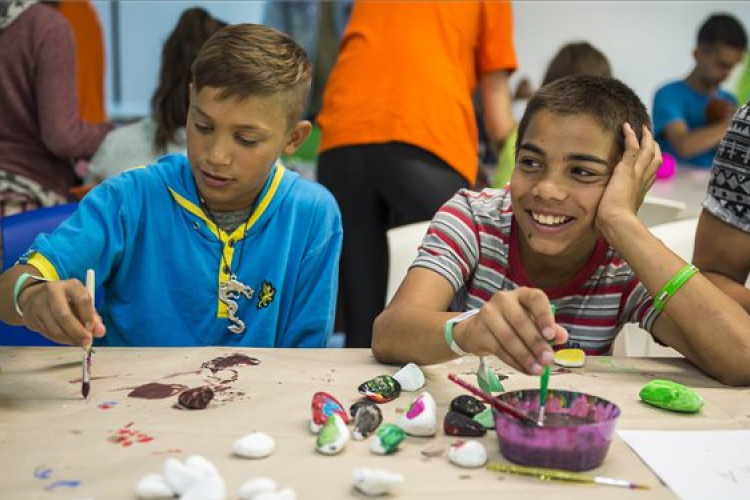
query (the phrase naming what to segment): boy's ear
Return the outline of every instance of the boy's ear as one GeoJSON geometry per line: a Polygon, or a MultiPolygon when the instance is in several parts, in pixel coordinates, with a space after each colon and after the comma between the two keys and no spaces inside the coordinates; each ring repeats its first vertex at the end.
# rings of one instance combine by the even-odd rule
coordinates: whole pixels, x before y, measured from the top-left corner
{"type": "Polygon", "coordinates": [[[290,133],[288,142],[286,144],[283,151],[285,155],[291,155],[301,146],[310,134],[312,130],[312,125],[310,121],[306,120],[299,120],[294,126],[290,133]]]}

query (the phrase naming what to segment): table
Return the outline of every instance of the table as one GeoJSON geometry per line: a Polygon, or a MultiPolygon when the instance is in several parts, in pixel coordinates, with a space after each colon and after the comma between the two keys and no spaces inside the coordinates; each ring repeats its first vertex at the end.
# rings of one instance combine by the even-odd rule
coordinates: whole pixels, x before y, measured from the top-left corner
{"type": "Polygon", "coordinates": [[[702,203],[706,196],[708,184],[711,174],[711,169],[699,169],[682,166],[678,166],[678,170],[674,176],[668,179],[657,179],[647,194],[653,196],[681,202],[686,204],[687,208],[678,216],[683,219],[698,217],[702,209],[702,203]]]}
{"type": "MultiPolygon", "coordinates": [[[[358,398],[357,384],[376,375],[395,372],[397,367],[378,364],[367,349],[271,349],[183,348],[163,349],[99,348],[94,356],[92,389],[89,402],[80,398],[80,349],[54,348],[0,348],[0,481],[3,499],[133,499],[136,482],[145,474],[160,473],[167,456],[183,459],[192,454],[204,455],[216,465],[227,483],[227,499],[236,499],[239,486],[251,477],[270,476],[282,487],[295,487],[299,498],[343,499],[365,497],[351,488],[352,469],[359,467],[381,468],[404,474],[405,482],[392,499],[516,498],[598,500],[605,494],[609,500],[675,499],[673,494],[620,438],[615,438],[605,462],[595,473],[653,485],[652,490],[635,492],[617,488],[540,481],[534,478],[501,475],[481,469],[461,469],[448,463],[446,456],[427,458],[420,452],[456,442],[440,430],[435,438],[408,437],[394,456],[371,455],[368,442],[351,441],[340,456],[322,456],[314,450],[315,438],[308,429],[310,402],[314,391],[327,390],[348,406],[358,398]],[[261,364],[217,372],[218,377],[237,379],[229,384],[224,403],[192,411],[171,408],[177,397],[150,400],[127,397],[130,388],[151,382],[195,386],[204,383],[211,372],[200,367],[205,361],[237,352],[259,358],[261,364]],[[260,460],[241,459],[230,454],[233,441],[256,429],[274,436],[277,448],[271,456],[260,460]],[[126,446],[113,440],[117,431],[130,424],[130,430],[153,439],[126,446]],[[49,493],[56,481],[81,481],[79,486],[59,486],[49,493]]],[[[585,391],[615,401],[624,410],[617,429],[745,429],[750,427],[750,401],[746,390],[723,387],[681,359],[589,357],[585,367],[551,377],[550,387],[585,391]],[[707,402],[697,415],[676,415],[647,406],[638,400],[638,391],[650,378],[669,378],[696,389],[707,402]]],[[[464,375],[476,367],[476,358],[425,367],[426,389],[436,398],[440,421],[452,398],[466,392],[445,379],[449,371],[464,375]]],[[[519,374],[493,360],[493,364],[510,377],[504,383],[507,390],[538,387],[538,379],[519,374]]],[[[393,422],[416,395],[404,392],[398,399],[381,407],[386,421],[393,422]]],[[[502,460],[493,431],[482,439],[493,461],[502,460]]]]}

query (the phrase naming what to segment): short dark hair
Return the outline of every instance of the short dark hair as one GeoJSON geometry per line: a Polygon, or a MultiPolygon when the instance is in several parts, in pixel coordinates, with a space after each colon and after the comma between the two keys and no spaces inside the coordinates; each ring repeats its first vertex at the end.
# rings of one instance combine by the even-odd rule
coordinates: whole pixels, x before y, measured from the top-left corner
{"type": "Polygon", "coordinates": [[[548,66],[541,85],[545,85],[566,76],[577,75],[591,75],[612,77],[612,73],[610,64],[606,56],[599,50],[588,42],[582,41],[569,43],[560,48],[560,49],[550,62],[548,66]]]}
{"type": "Polygon", "coordinates": [[[227,24],[212,17],[209,12],[202,8],[197,7],[185,10],[181,15],[176,25],[168,37],[162,48],[161,65],[158,85],[151,98],[152,116],[156,125],[154,140],[154,151],[160,154],[165,153],[169,142],[175,141],[177,130],[185,127],[189,106],[189,86],[191,79],[191,66],[201,47],[212,34],[227,24]]]}
{"type": "Polygon", "coordinates": [[[698,32],[697,41],[698,45],[706,45],[715,46],[719,44],[723,44],[736,49],[746,50],[747,46],[747,36],[744,28],[738,19],[731,15],[727,14],[713,14],[704,22],[698,32]]]}
{"type": "Polygon", "coordinates": [[[562,78],[540,88],[530,99],[518,128],[518,144],[522,143],[526,131],[533,117],[540,111],[547,110],[558,115],[583,115],[591,117],[605,132],[613,134],[621,155],[624,151],[625,147],[621,128],[625,122],[630,123],[640,142],[644,124],[650,131],[651,127],[650,118],[645,106],[641,100],[629,86],[614,78],[585,75],[576,75],[562,78]]]}
{"type": "Polygon", "coordinates": [[[225,27],[213,35],[205,44],[192,65],[193,81],[196,93],[206,86],[220,88],[219,98],[282,95],[290,127],[302,117],[306,106],[312,75],[312,65],[304,49],[300,46],[287,34],[266,26],[254,24],[238,24],[225,27]]]}

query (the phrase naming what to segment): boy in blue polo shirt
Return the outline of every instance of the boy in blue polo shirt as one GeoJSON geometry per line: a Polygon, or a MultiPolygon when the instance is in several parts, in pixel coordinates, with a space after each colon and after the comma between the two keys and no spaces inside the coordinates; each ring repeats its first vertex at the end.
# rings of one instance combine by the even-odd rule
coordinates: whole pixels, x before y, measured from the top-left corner
{"type": "Polygon", "coordinates": [[[83,199],[76,214],[51,235],[40,235],[16,265],[0,276],[0,319],[11,324],[22,323],[57,342],[88,347],[95,340],[96,345],[129,346],[176,346],[221,345],[271,347],[324,347],[332,330],[342,233],[340,215],[334,199],[325,189],[287,170],[278,162],[279,155],[293,153],[310,133],[311,123],[301,119],[310,85],[311,65],[304,51],[289,36],[264,26],[244,24],[225,27],[208,40],[194,61],[187,126],[187,155],[167,155],[152,165],[126,172],[103,183],[83,199]],[[104,291],[104,299],[97,315],[82,281],[91,267],[104,291]]]}

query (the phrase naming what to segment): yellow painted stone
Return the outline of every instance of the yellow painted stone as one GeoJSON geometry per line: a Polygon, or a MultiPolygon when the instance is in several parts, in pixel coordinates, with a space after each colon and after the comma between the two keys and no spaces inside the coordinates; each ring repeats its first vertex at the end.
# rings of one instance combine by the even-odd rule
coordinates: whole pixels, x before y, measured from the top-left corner
{"type": "Polygon", "coordinates": [[[580,349],[563,349],[555,352],[555,363],[564,367],[579,367],[584,366],[586,357],[584,351],[580,349]]]}

